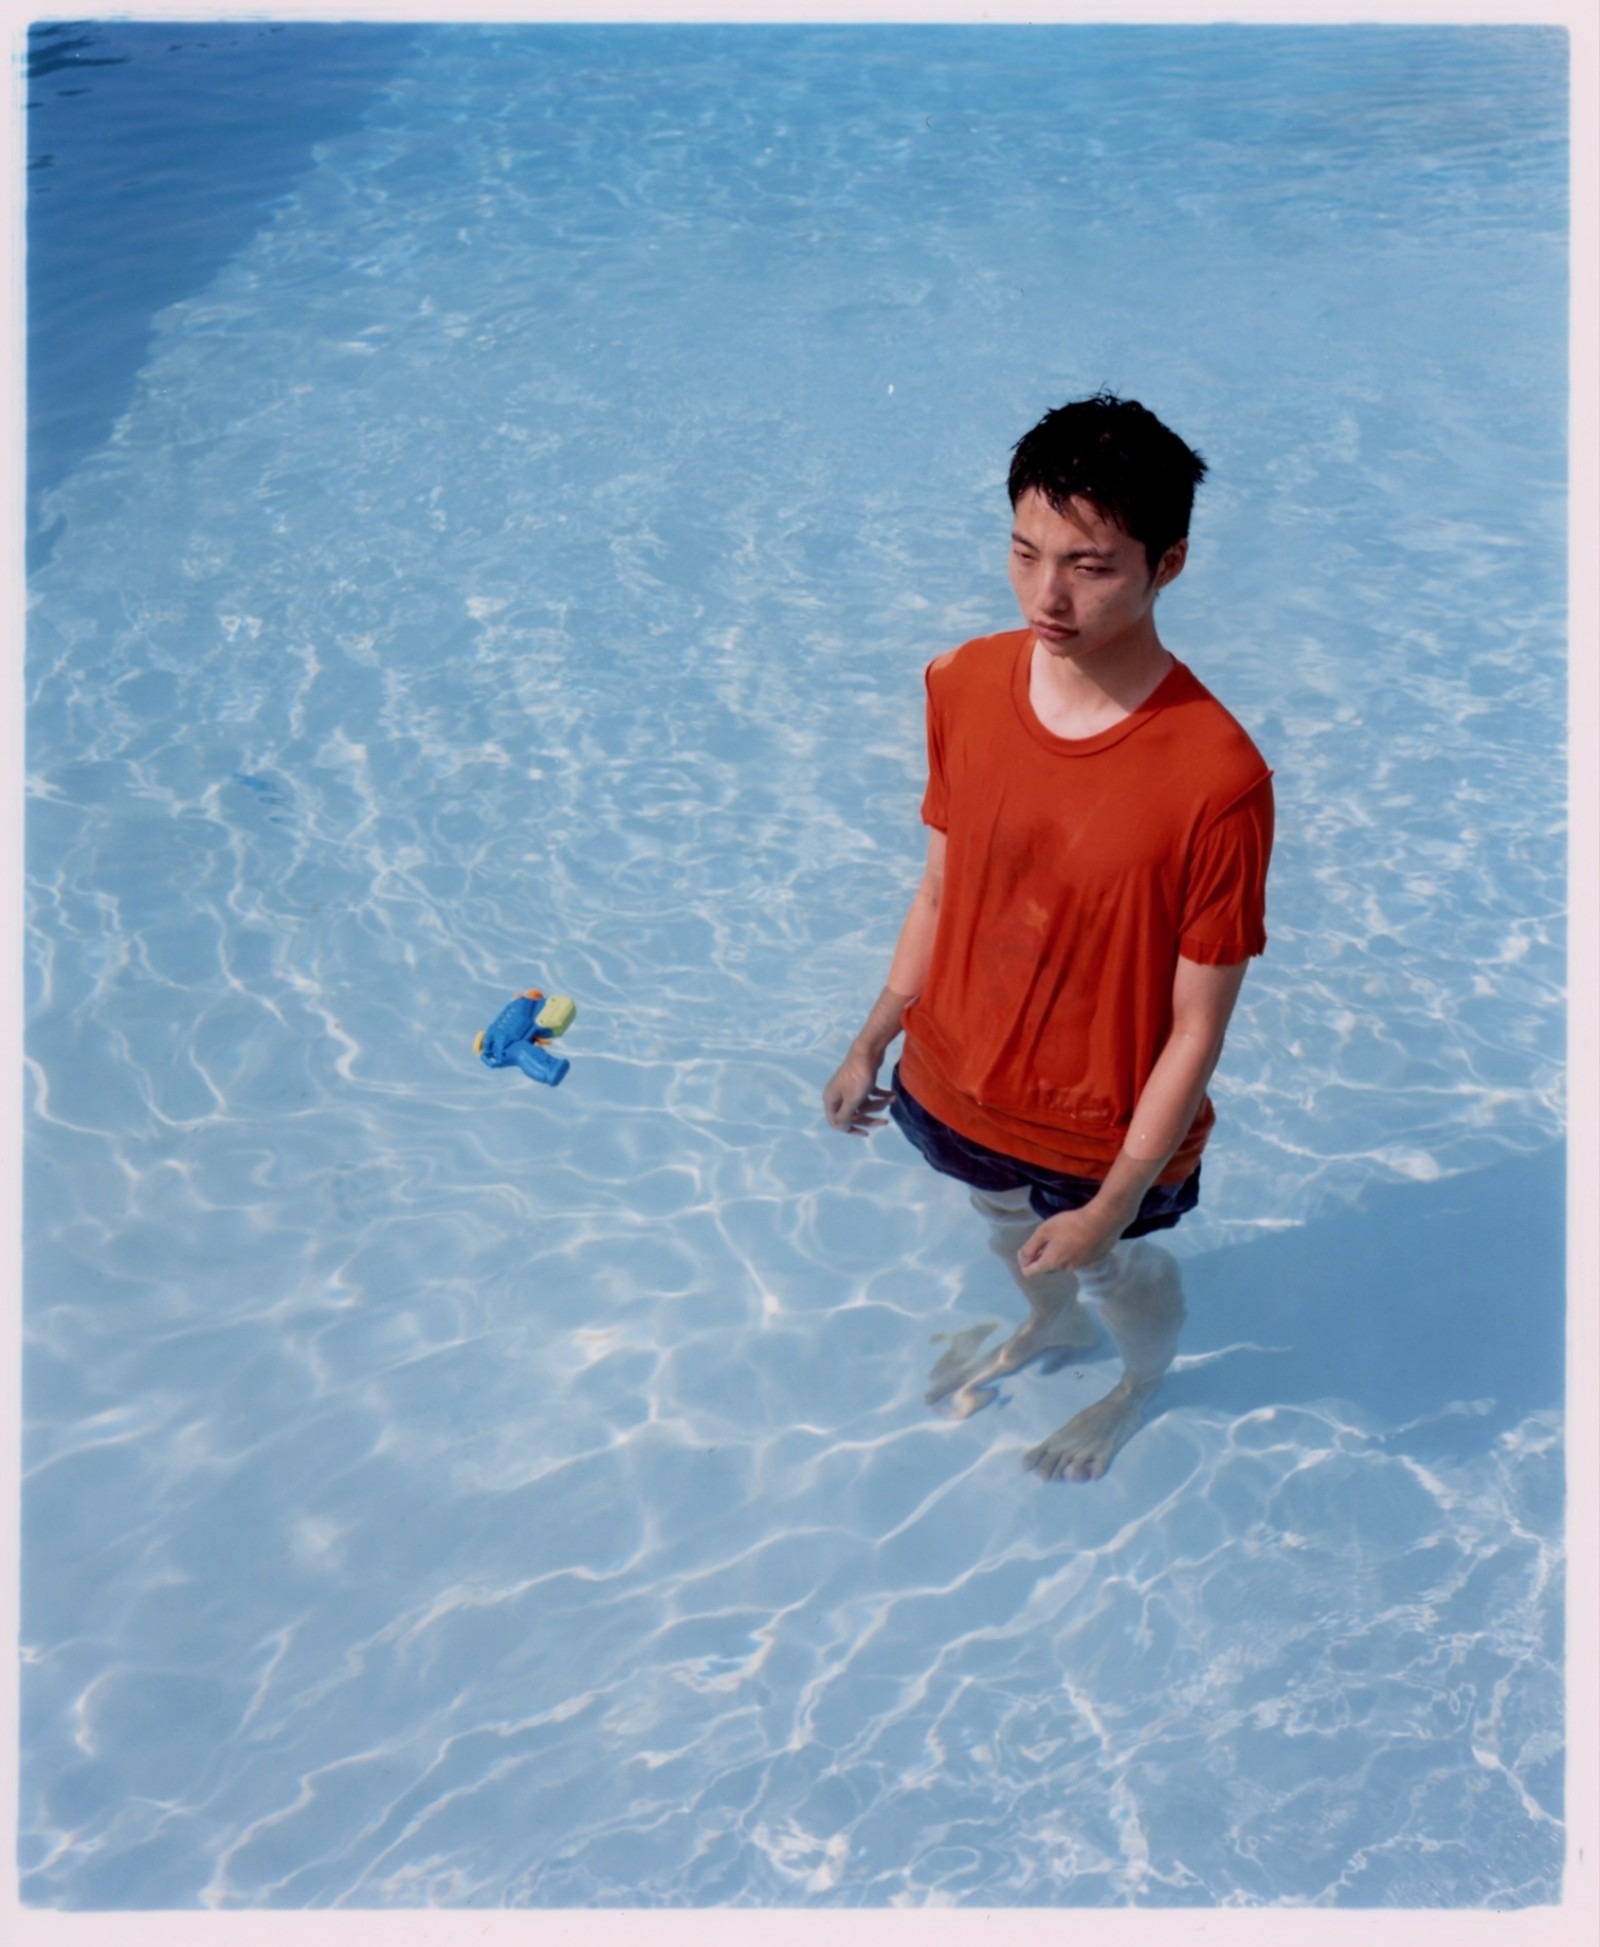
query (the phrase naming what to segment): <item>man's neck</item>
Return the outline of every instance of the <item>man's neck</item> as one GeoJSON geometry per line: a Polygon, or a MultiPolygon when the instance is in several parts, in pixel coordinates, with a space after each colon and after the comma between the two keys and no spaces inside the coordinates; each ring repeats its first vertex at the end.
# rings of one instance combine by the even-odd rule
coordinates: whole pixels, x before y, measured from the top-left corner
{"type": "Polygon", "coordinates": [[[1029,689],[1030,701],[1044,728],[1066,739],[1083,739],[1108,730],[1140,708],[1171,670],[1174,660],[1153,629],[1126,644],[1105,648],[1082,660],[1052,654],[1036,639],[1032,646],[1029,689]]]}

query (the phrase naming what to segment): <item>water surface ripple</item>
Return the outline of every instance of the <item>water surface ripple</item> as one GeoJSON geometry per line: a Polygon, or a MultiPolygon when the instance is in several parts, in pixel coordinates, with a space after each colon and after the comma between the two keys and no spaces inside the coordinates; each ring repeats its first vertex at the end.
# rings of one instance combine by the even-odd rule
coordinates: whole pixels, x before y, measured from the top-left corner
{"type": "Polygon", "coordinates": [[[1530,1904],[1556,1898],[1561,1867],[1562,247],[1561,43],[1540,32],[673,32],[440,30],[205,289],[166,309],[115,437],[52,492],[29,620],[29,1123],[21,1858],[25,1898],[47,1906],[1530,1904]],[[815,1095],[873,992],[918,867],[922,662],[965,635],[1005,624],[1005,448],[1043,407],[1106,381],[1150,402],[1212,461],[1189,571],[1163,604],[1166,636],[1241,714],[1277,769],[1281,832],[1269,930],[1226,1057],[1205,1210],[1182,1233],[1192,1317],[1164,1408],[1093,1491],[1044,1490],[1017,1458],[1111,1377],[1107,1363],[1013,1380],[995,1411],[948,1423],[922,1404],[935,1339],[1014,1305],[957,1192],[916,1168],[896,1136],[851,1146],[819,1129],[815,1095]],[[472,1035],[532,981],[579,999],[560,1091],[481,1069],[472,1035]],[[1043,69],[1063,112],[1030,108],[1043,69]]]}

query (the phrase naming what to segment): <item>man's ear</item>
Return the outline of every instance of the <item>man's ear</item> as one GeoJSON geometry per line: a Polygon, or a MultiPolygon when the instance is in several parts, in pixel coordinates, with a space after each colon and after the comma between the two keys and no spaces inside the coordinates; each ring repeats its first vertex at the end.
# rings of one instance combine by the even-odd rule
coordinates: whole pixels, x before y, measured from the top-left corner
{"type": "Polygon", "coordinates": [[[1163,588],[1178,577],[1186,562],[1188,545],[1186,537],[1180,539],[1166,550],[1156,568],[1154,580],[1157,589],[1163,588]]]}

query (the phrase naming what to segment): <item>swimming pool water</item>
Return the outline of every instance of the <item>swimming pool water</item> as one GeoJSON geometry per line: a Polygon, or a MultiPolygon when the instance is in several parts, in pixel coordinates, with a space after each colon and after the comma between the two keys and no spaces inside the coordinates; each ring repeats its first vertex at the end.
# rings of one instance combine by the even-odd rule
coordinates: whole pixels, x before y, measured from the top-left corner
{"type": "Polygon", "coordinates": [[[412,45],[409,31],[393,25],[210,20],[174,22],[114,20],[40,22],[29,35],[26,53],[29,228],[27,370],[29,438],[28,547],[30,567],[47,559],[54,532],[39,522],[39,500],[106,440],[129,399],[148,348],[149,322],[168,304],[197,290],[248,240],[307,165],[318,142],[359,121],[379,78],[412,45]]]}
{"type": "MultiPolygon", "coordinates": [[[[1533,1904],[1560,1892],[1561,1829],[1564,40],[1545,30],[433,28],[374,52],[369,96],[286,181],[251,180],[255,227],[162,308],[111,436],[81,456],[35,441],[47,551],[29,582],[27,1263],[20,1856],[24,1898],[43,1906],[1533,1904]],[[1190,568],[1162,603],[1164,636],[1238,712],[1277,769],[1281,826],[1268,929],[1224,1062],[1204,1208],[1178,1231],[1191,1319],[1156,1415],[1093,1489],[1041,1488],[1017,1457],[1111,1379],[1108,1365],[1018,1377],[994,1410],[950,1423],[922,1404],[935,1338],[1015,1309],[968,1210],[889,1133],[853,1146],[823,1130],[815,1097],[878,984],[920,861],[921,664],[964,636],[1009,624],[1003,482],[1009,444],[1046,406],[1104,383],[1146,400],[1208,457],[1190,568]],[[478,1065],[472,1035],[530,981],[578,998],[559,1092],[478,1065]]],[[[140,301],[113,289],[72,322],[82,354],[140,301]]]]}

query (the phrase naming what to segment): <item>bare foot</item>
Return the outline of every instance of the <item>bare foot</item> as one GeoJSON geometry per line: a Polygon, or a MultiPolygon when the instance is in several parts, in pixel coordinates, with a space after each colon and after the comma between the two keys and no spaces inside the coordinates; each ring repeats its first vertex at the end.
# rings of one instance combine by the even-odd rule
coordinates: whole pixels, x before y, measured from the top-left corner
{"type": "Polygon", "coordinates": [[[925,1402],[932,1406],[949,1399],[951,1411],[963,1418],[994,1401],[998,1382],[1038,1359],[1048,1358],[1051,1372],[1096,1342],[1095,1326],[1075,1301],[1066,1301],[1048,1315],[1035,1314],[1007,1341],[987,1356],[979,1356],[979,1346],[993,1328],[992,1323],[949,1338],[949,1346],[932,1373],[925,1402]]]}
{"type": "Polygon", "coordinates": [[[1079,1413],[1024,1456],[1024,1464],[1046,1480],[1088,1481],[1102,1476],[1115,1453],[1143,1420],[1145,1402],[1155,1390],[1155,1382],[1138,1382],[1125,1375],[1108,1395],[1079,1413]]]}

